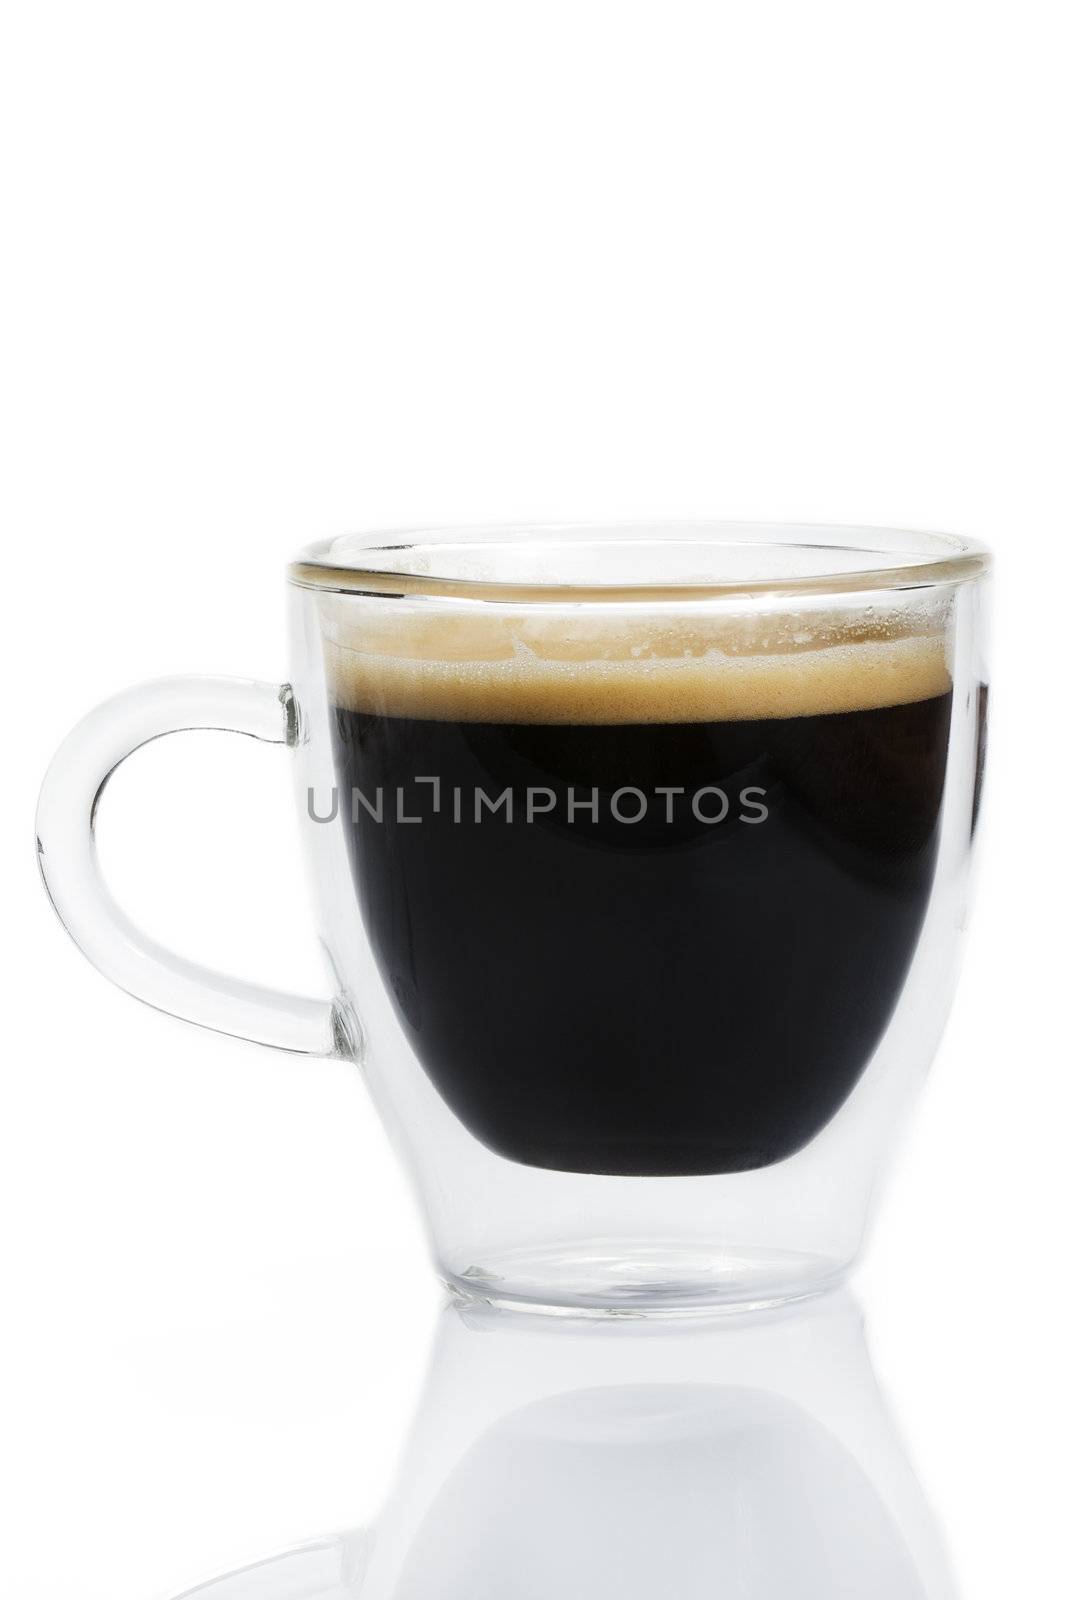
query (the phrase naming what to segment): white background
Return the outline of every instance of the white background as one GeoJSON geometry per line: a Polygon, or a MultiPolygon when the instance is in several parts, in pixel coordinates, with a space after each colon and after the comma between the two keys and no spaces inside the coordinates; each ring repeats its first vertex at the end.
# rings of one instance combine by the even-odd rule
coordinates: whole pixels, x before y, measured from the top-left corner
{"type": "MultiPolygon", "coordinates": [[[[149,1600],[279,1545],[367,1518],[388,1475],[418,1380],[436,1299],[410,1202],[355,1075],[196,1032],[135,1004],[96,976],[57,926],[37,880],[31,826],[36,787],[51,750],[78,714],[133,679],[190,670],[284,677],[283,560],[304,541],[373,524],[649,514],[881,521],[985,536],[999,553],[992,761],[981,890],[956,1010],[860,1278],[877,1362],[969,1600],[1063,1592],[1064,862],[1065,390],[1064,53],[1061,7],[1048,3],[543,0],[517,3],[33,2],[7,8],[0,97],[4,159],[4,617],[2,1270],[3,1508],[0,1590],[20,1600],[149,1600]]],[[[104,862],[133,915],[183,950],[264,980],[321,991],[282,753],[217,735],[156,744],[115,779],[101,817],[104,862]]]]}

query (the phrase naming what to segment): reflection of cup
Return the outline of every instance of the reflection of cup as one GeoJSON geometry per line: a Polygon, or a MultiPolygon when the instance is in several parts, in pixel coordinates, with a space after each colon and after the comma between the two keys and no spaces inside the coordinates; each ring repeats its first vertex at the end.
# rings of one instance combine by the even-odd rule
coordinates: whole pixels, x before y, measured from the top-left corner
{"type": "Polygon", "coordinates": [[[310,551],[290,571],[295,663],[285,686],[194,678],[144,686],[98,709],[68,738],[44,781],[37,828],[47,888],[71,933],[105,973],[149,1003],[209,1026],[294,1050],[356,1059],[415,1179],[442,1277],[461,1294],[509,1305],[660,1312],[787,1299],[837,1282],[857,1253],[885,1155],[934,1049],[951,994],[966,898],[981,744],[985,552],[961,540],[879,530],[646,525],[342,540],[310,551]],[[236,730],[290,747],[335,998],[318,1002],[228,979],[163,950],[121,914],[100,879],[92,833],[98,802],[111,771],[133,750],[162,733],[204,727],[236,730]]]}
{"type": "Polygon", "coordinates": [[[930,1514],[891,1427],[868,1360],[858,1311],[849,1296],[839,1293],[783,1311],[753,1314],[710,1324],[589,1326],[454,1309],[444,1312],[431,1373],[396,1482],[374,1531],[267,1563],[201,1592],[202,1600],[577,1600],[784,1600],[951,1600],[955,1593],[930,1514]]]}
{"type": "Polygon", "coordinates": [[[502,1594],[648,1597],[665,1592],[681,1600],[712,1595],[818,1597],[835,1594],[906,1600],[923,1592],[907,1548],[854,1459],[811,1417],[787,1400],[753,1390],[652,1385],[641,1389],[608,1389],[543,1401],[496,1425],[471,1451],[426,1519],[396,1589],[397,1600],[428,1600],[432,1596],[495,1600],[502,1594]]]}

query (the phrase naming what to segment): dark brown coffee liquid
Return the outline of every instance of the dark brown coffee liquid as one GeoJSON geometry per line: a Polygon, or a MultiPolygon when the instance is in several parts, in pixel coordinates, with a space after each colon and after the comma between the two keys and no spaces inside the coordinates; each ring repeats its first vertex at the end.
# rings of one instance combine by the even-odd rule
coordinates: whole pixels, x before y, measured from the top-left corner
{"type": "Polygon", "coordinates": [[[683,1175],[738,1172],[778,1162],[803,1148],[839,1110],[871,1058],[893,1011],[915,949],[931,889],[946,763],[951,692],[847,710],[695,721],[551,721],[492,719],[398,714],[335,703],[333,731],[343,811],[353,787],[368,801],[345,818],[353,874],[377,964],[416,1054],[442,1097],[472,1135],[497,1154],[533,1166],[597,1174],[683,1175]]]}

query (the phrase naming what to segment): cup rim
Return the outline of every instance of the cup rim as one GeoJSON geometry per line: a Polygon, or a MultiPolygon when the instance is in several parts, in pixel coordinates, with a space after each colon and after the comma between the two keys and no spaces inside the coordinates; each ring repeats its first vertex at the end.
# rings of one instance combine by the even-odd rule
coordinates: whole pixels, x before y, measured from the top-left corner
{"type": "Polygon", "coordinates": [[[288,568],[288,581],[302,588],[369,597],[421,597],[528,603],[597,603],[726,600],[856,594],[957,585],[980,577],[991,565],[991,551],[978,540],[949,534],[867,525],[644,519],[637,521],[516,523],[379,529],[315,542],[300,552],[288,568]],[[728,574],[713,564],[707,573],[644,572],[627,577],[594,575],[598,556],[641,545],[647,552],[715,554],[723,562],[726,550],[752,552],[751,569],[728,574]],[[576,551],[584,553],[585,569],[580,577],[559,577],[551,566],[534,578],[520,570],[537,549],[568,564],[576,551]],[[462,571],[462,553],[481,551],[490,571],[462,571]],[[795,552],[796,571],[789,571],[789,551],[795,552]],[[508,576],[509,558],[518,575],[508,576]]]}

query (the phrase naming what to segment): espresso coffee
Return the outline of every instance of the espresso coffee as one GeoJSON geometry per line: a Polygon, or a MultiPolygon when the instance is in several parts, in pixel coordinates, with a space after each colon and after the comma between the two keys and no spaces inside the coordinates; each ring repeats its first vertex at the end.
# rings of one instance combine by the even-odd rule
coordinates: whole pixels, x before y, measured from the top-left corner
{"type": "Polygon", "coordinates": [[[461,640],[424,640],[405,657],[338,647],[331,658],[333,735],[349,857],[370,942],[395,1009],[422,1067],[465,1128],[493,1152],[529,1166],[596,1174],[672,1176],[740,1172],[783,1160],[808,1145],[850,1096],[887,1027],[915,950],[932,886],[952,703],[942,640],[892,638],[764,641],[613,640],[609,650],[549,635],[537,651],[507,643],[467,660],[461,640]]]}

